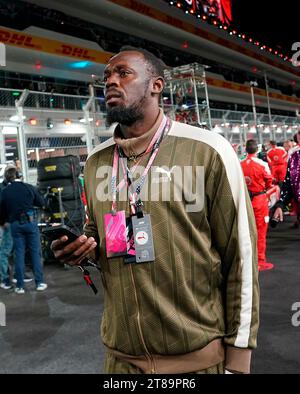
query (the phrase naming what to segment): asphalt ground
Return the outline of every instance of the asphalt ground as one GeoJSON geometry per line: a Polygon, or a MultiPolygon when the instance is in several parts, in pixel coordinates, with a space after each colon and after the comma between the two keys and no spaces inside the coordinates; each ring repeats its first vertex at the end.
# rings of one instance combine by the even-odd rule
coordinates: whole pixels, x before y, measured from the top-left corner
{"type": "MultiPolygon", "coordinates": [[[[91,268],[92,277],[100,292],[95,296],[83,280],[79,269],[75,268],[66,269],[58,263],[45,264],[45,280],[49,287],[45,292],[37,293],[33,283],[28,283],[25,295],[18,295],[11,291],[0,290],[0,300],[6,306],[6,327],[0,327],[0,373],[45,374],[59,373],[64,374],[102,374],[104,350],[100,337],[99,329],[103,305],[103,298],[99,274],[91,268]]],[[[260,318],[260,328],[258,338],[258,348],[253,352],[252,374],[299,373],[300,369],[300,318],[294,317],[294,323],[299,321],[299,326],[292,324],[292,317],[297,311],[291,308],[298,301],[300,311],[300,229],[291,229],[292,218],[288,218],[284,223],[269,231],[267,252],[268,260],[274,264],[274,270],[260,272],[261,305],[260,318]]]]}

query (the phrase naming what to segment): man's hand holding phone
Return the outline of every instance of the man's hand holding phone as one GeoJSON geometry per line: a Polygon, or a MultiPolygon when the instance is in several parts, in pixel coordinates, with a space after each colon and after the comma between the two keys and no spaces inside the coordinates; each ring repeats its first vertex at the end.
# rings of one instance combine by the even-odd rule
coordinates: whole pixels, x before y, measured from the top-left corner
{"type": "Polygon", "coordinates": [[[51,248],[53,252],[56,259],[65,264],[74,265],[79,265],[83,258],[89,255],[96,247],[97,243],[93,237],[88,237],[84,235],[80,235],[77,239],[69,243],[68,240],[69,239],[67,235],[64,235],[58,239],[54,240],[51,244],[51,248]]]}

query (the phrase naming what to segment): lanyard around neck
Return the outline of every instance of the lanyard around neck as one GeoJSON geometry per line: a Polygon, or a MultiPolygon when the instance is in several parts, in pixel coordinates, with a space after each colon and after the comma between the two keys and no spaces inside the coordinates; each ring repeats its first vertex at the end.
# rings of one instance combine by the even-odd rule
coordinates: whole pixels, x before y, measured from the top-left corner
{"type": "Polygon", "coordinates": [[[151,140],[144,154],[146,154],[152,151],[152,153],[148,161],[147,165],[142,174],[139,181],[138,185],[134,191],[133,184],[133,179],[132,177],[142,158],[129,170],[126,164],[125,167],[124,161],[124,157],[123,153],[118,146],[115,147],[112,174],[112,179],[111,183],[112,189],[112,213],[116,212],[117,204],[117,193],[121,191],[126,184],[130,192],[129,193],[130,205],[132,214],[136,214],[136,206],[138,197],[145,182],[146,177],[158,153],[160,143],[163,137],[168,131],[170,127],[170,119],[164,116],[162,121],[157,131],[151,140]],[[117,186],[117,180],[118,164],[120,158],[124,177],[121,182],[117,186]]]}

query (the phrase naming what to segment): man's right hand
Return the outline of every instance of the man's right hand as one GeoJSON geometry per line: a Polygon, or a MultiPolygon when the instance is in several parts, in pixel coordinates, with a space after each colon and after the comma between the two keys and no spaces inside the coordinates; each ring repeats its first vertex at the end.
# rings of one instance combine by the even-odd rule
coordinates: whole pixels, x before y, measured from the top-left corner
{"type": "Polygon", "coordinates": [[[79,265],[83,258],[89,255],[89,254],[97,245],[93,237],[88,238],[83,234],[74,241],[68,244],[66,242],[68,239],[67,235],[53,241],[51,245],[51,250],[53,251],[55,258],[59,260],[62,263],[72,265],[79,265]]]}
{"type": "Polygon", "coordinates": [[[280,222],[284,221],[283,220],[283,212],[281,208],[279,206],[275,211],[273,217],[275,219],[279,219],[280,222]]]}

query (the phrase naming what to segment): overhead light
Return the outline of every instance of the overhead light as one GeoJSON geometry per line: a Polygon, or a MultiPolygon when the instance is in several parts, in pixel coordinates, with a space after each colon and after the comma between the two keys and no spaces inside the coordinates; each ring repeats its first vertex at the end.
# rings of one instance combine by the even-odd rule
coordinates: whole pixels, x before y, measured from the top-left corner
{"type": "Polygon", "coordinates": [[[66,126],[70,126],[72,123],[73,122],[69,119],[65,119],[64,122],[64,123],[66,126]]]}
{"type": "MultiPolygon", "coordinates": [[[[13,115],[8,119],[11,121],[16,121],[14,122],[19,121],[20,117],[17,115],[13,115]]],[[[26,116],[23,115],[22,118],[23,120],[26,119],[26,116]]]]}
{"type": "Polygon", "coordinates": [[[56,150],[53,148],[49,148],[51,149],[45,149],[45,152],[53,152],[56,150]]]}
{"type": "MultiPolygon", "coordinates": [[[[79,121],[81,123],[86,123],[86,119],[84,118],[80,118],[79,121]]],[[[90,122],[93,121],[93,118],[88,118],[89,123],[90,122]]]]}
{"type": "Polygon", "coordinates": [[[276,133],[282,133],[282,128],[280,127],[278,127],[276,131],[276,133]]]}
{"type": "Polygon", "coordinates": [[[255,127],[253,126],[252,126],[249,131],[251,133],[255,134],[257,132],[255,127]]]}
{"type": "Polygon", "coordinates": [[[103,122],[99,119],[97,119],[95,123],[96,127],[99,127],[102,123],[103,122]]]}
{"type": "Polygon", "coordinates": [[[88,67],[92,65],[92,62],[88,61],[79,61],[71,63],[69,65],[70,68],[75,69],[83,69],[88,67]]]}
{"type": "Polygon", "coordinates": [[[263,132],[266,134],[270,133],[270,128],[268,127],[266,127],[263,132]]]}
{"type": "Polygon", "coordinates": [[[240,128],[237,126],[235,126],[234,128],[233,126],[232,133],[237,134],[241,133],[240,132],[240,128]]]}
{"type": "Polygon", "coordinates": [[[33,126],[36,126],[37,124],[37,119],[35,118],[30,118],[29,120],[29,124],[33,126]]]}

